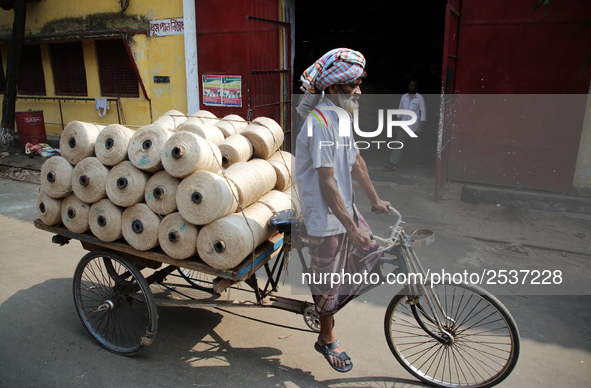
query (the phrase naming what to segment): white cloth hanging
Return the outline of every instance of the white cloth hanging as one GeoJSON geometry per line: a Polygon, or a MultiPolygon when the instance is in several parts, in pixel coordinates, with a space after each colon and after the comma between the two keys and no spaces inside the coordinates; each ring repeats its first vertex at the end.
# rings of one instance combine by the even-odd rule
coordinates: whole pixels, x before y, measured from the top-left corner
{"type": "Polygon", "coordinates": [[[96,98],[95,101],[95,105],[96,109],[98,112],[99,117],[104,117],[106,114],[109,107],[107,99],[103,98],[96,98]],[[102,113],[101,111],[102,108],[102,113]]]}

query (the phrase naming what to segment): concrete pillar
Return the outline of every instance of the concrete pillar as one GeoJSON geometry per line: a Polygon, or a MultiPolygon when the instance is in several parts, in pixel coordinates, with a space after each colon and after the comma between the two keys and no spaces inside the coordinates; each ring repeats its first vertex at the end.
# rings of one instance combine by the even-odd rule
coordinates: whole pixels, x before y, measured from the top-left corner
{"type": "Polygon", "coordinates": [[[200,110],[199,78],[198,71],[197,39],[196,32],[195,0],[183,0],[184,39],[185,53],[185,59],[187,91],[187,114],[190,115],[200,110]]]}

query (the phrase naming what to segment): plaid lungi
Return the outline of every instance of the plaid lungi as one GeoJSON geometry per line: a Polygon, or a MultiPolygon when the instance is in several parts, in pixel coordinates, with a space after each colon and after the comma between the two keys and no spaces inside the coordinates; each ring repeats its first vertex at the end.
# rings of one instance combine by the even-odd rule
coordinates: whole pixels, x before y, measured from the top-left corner
{"type": "MultiPolygon", "coordinates": [[[[320,237],[307,236],[310,244],[309,252],[312,259],[311,263],[312,281],[312,293],[318,314],[324,317],[332,316],[343,307],[371,283],[365,280],[357,284],[353,279],[354,274],[372,273],[377,270],[377,264],[381,256],[381,252],[375,252],[381,247],[376,242],[366,247],[360,248],[351,245],[346,233],[336,235],[320,237]],[[350,281],[342,278],[340,284],[332,285],[330,279],[334,273],[341,275],[346,273],[351,276],[350,281]],[[328,281],[317,281],[320,279],[328,279],[328,281]],[[369,254],[370,256],[363,260],[361,260],[369,254]]],[[[371,234],[371,229],[361,214],[356,213],[354,219],[359,227],[368,230],[371,234]]],[[[360,275],[357,275],[356,280],[360,280],[360,275]]]]}

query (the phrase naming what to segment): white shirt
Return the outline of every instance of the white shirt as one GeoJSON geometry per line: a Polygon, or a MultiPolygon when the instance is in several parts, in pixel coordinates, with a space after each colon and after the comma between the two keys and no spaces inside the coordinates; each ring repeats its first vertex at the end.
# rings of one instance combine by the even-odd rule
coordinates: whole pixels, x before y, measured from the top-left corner
{"type": "Polygon", "coordinates": [[[307,122],[305,121],[302,129],[297,137],[295,171],[304,222],[309,234],[313,236],[327,236],[345,233],[345,228],[332,212],[322,194],[319,176],[317,169],[321,167],[334,167],[334,177],[340,195],[349,213],[353,218],[354,200],[352,169],[359,151],[354,145],[354,140],[350,125],[348,137],[339,137],[339,124],[337,112],[320,110],[322,106],[335,106],[326,98],[316,106],[327,119],[328,127],[324,124],[319,123],[313,116],[312,121],[312,136],[308,137],[307,122]]]}
{"type": "MultiPolygon", "coordinates": [[[[425,122],[427,114],[424,99],[417,91],[414,98],[411,99],[409,93],[402,96],[399,106],[399,109],[412,110],[417,116],[417,121],[413,124],[408,127],[415,133],[418,128],[420,121],[425,122]]],[[[409,120],[412,118],[408,115],[399,115],[398,117],[403,120],[409,120]]]]}

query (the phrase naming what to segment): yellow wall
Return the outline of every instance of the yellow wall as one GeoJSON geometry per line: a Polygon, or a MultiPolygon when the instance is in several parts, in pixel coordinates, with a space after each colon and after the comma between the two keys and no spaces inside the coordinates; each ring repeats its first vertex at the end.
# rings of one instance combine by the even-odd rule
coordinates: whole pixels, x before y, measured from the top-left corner
{"type": "MultiPolygon", "coordinates": [[[[120,122],[133,128],[149,124],[155,120],[168,110],[175,109],[186,113],[187,106],[184,47],[184,35],[160,37],[150,37],[144,34],[130,34],[128,40],[131,51],[148,96],[147,100],[140,85],[140,98],[120,98],[119,118],[117,101],[109,102],[110,109],[105,117],[99,117],[93,100],[85,101],[48,100],[17,98],[16,111],[43,110],[47,133],[51,137],[58,137],[62,130],[62,120],[64,125],[74,120],[107,124],[120,122]],[[170,84],[154,84],[152,78],[156,76],[170,76],[170,84]]],[[[26,37],[32,43],[40,43],[46,84],[47,97],[55,97],[51,63],[48,47],[49,42],[64,42],[69,40],[45,40],[49,34],[57,39],[64,33],[83,31],[133,29],[148,30],[148,21],[176,17],[183,17],[182,0],[166,2],[153,0],[132,1],[124,14],[120,13],[120,6],[117,1],[101,2],[91,2],[76,0],[62,0],[58,2],[45,0],[27,5],[26,37]],[[40,40],[36,42],[37,35],[40,40]]],[[[101,96],[95,42],[98,38],[82,39],[86,69],[88,98],[112,98],[101,96]]],[[[8,37],[12,29],[13,10],[0,12],[0,36],[8,37]]],[[[4,44],[1,48],[4,69],[6,69],[8,46],[4,44]]]]}

